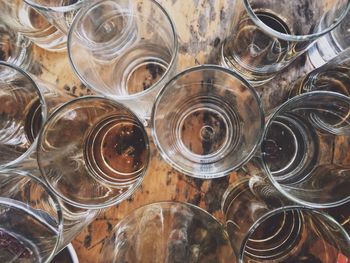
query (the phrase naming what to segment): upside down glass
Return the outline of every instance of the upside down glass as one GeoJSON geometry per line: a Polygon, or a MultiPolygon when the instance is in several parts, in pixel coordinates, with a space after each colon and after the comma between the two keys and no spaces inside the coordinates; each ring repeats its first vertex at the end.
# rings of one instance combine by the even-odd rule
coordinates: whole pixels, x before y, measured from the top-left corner
{"type": "Polygon", "coordinates": [[[122,262],[143,263],[152,263],[156,262],[173,263],[190,263],[194,262],[201,263],[215,262],[220,263],[233,263],[235,262],[232,250],[226,233],[220,223],[212,216],[205,211],[193,205],[175,202],[161,202],[146,205],[136,210],[119,222],[105,242],[99,260],[100,263],[118,263],[122,262]]]}
{"type": "Polygon", "coordinates": [[[331,60],[327,63],[321,67],[314,70],[305,76],[297,80],[291,87],[289,94],[289,99],[297,95],[308,92],[320,90],[327,91],[337,92],[350,97],[350,48],[340,54],[335,58],[331,60]]]}
{"type": "Polygon", "coordinates": [[[160,4],[153,0],[139,0],[135,1],[125,0],[100,0],[85,8],[78,14],[71,27],[68,39],[68,49],[70,60],[75,71],[81,80],[99,94],[109,97],[123,103],[144,119],[149,119],[153,103],[157,94],[166,81],[174,74],[178,49],[177,37],[174,25],[170,17],[160,4]]]}
{"type": "Polygon", "coordinates": [[[60,92],[50,85],[39,81],[34,82],[33,78],[16,66],[4,62],[0,62],[0,168],[17,165],[27,159],[31,159],[36,147],[38,133],[46,119],[47,114],[52,112],[56,107],[65,101],[68,101],[71,97],[60,92]]]}
{"type": "Polygon", "coordinates": [[[274,114],[269,118],[262,143],[262,157],[264,168],[268,177],[277,189],[290,199],[303,205],[322,208],[335,206],[343,204],[350,200],[349,190],[350,186],[350,154],[349,150],[350,140],[350,98],[338,93],[323,91],[314,91],[297,96],[286,102],[276,110],[274,114]]]}
{"type": "Polygon", "coordinates": [[[118,103],[105,98],[94,96],[86,96],[66,103],[53,113],[44,126],[40,134],[38,146],[38,162],[41,173],[52,190],[68,204],[79,208],[92,209],[104,208],[118,203],[127,198],[135,191],[142,181],[148,165],[150,153],[147,134],[140,120],[129,109],[118,103]]]}
{"type": "Polygon", "coordinates": [[[190,176],[201,178],[213,178],[227,175],[227,173],[240,167],[254,154],[261,140],[264,126],[264,116],[259,97],[252,87],[242,78],[232,71],[218,66],[210,65],[204,65],[186,70],[176,76],[168,82],[160,92],[154,105],[152,116],[152,133],[154,141],[161,153],[162,157],[176,169],[190,176]]]}
{"type": "Polygon", "coordinates": [[[26,172],[11,170],[1,170],[0,175],[0,261],[5,263],[9,262],[48,263],[57,251],[58,246],[61,239],[63,223],[62,213],[60,205],[53,192],[47,188],[45,184],[26,172]]]}
{"type": "Polygon", "coordinates": [[[282,262],[286,263],[305,262],[320,262],[324,263],[339,262],[340,258],[345,259],[350,259],[350,238],[341,225],[328,215],[319,211],[301,206],[292,205],[278,195],[279,193],[266,182],[260,178],[253,177],[238,182],[228,188],[223,197],[222,209],[225,215],[226,225],[232,246],[235,252],[238,262],[242,263],[249,262],[253,263],[272,262],[282,262]]]}
{"type": "Polygon", "coordinates": [[[234,7],[235,13],[233,18],[230,32],[222,47],[222,64],[237,71],[241,74],[254,85],[258,85],[263,84],[274,77],[274,75],[286,67],[298,56],[308,49],[315,40],[329,32],[337,26],[349,11],[350,5],[350,0],[339,0],[331,2],[327,0],[300,0],[296,1],[284,0],[237,0],[234,7]],[[320,23],[324,26],[319,27],[320,23]]]}
{"type": "Polygon", "coordinates": [[[66,49],[66,36],[59,30],[54,26],[49,23],[44,17],[33,8],[22,0],[0,0],[0,18],[4,23],[8,27],[18,35],[21,35],[26,37],[42,48],[52,51],[62,51],[66,49]]]}

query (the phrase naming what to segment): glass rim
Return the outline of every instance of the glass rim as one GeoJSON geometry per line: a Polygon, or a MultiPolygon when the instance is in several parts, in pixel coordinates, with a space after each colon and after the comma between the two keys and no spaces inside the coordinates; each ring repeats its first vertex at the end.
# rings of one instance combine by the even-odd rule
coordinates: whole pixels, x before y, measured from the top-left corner
{"type": "MultiPolygon", "coordinates": [[[[163,81],[175,67],[179,49],[179,45],[178,40],[175,24],[173,20],[168,13],[158,1],[154,0],[146,0],[156,5],[159,9],[166,17],[170,25],[172,33],[174,47],[173,47],[171,59],[169,65],[159,80],[153,84],[145,90],[133,94],[125,95],[120,95],[104,94],[104,95],[113,99],[117,99],[122,101],[127,100],[133,99],[137,99],[151,92],[155,89],[157,85],[163,81]]],[[[89,10],[102,2],[106,2],[109,0],[100,0],[88,6],[90,7],[86,9],[81,9],[75,17],[71,25],[68,33],[67,42],[67,50],[69,61],[74,71],[82,82],[93,90],[98,92],[103,93],[88,81],[80,71],[73,58],[73,53],[72,49],[74,44],[73,41],[74,36],[73,36],[78,23],[83,16],[86,15],[89,10]]],[[[114,1],[119,1],[117,0],[111,0],[114,1]]]]}
{"type": "Polygon", "coordinates": [[[222,177],[226,176],[231,172],[238,169],[251,159],[259,147],[260,143],[262,142],[265,123],[264,111],[262,107],[262,103],[258,94],[256,90],[250,85],[248,81],[244,79],[241,75],[236,72],[232,70],[218,65],[210,64],[202,64],[204,65],[194,66],[186,69],[176,75],[169,80],[162,88],[159,92],[153,105],[151,115],[151,132],[154,143],[163,159],[167,162],[174,168],[182,173],[195,178],[202,179],[213,179],[222,177]],[[163,95],[168,88],[178,79],[189,73],[203,70],[207,70],[220,71],[229,75],[232,77],[237,79],[243,83],[245,87],[249,90],[258,103],[260,120],[261,123],[259,131],[258,137],[254,146],[248,154],[238,163],[234,166],[228,168],[222,171],[209,173],[205,172],[194,172],[194,171],[185,169],[172,160],[165,152],[158,139],[157,133],[155,130],[155,117],[157,110],[158,105],[163,95]]]}
{"type": "Polygon", "coordinates": [[[66,12],[73,11],[80,7],[85,3],[83,2],[87,2],[90,0],[79,0],[73,4],[61,6],[47,6],[39,4],[32,0],[23,0],[25,3],[29,5],[38,10],[48,12],[57,12],[62,13],[66,12]]]}
{"type": "Polygon", "coordinates": [[[240,246],[238,259],[239,263],[244,263],[244,259],[245,249],[249,239],[258,227],[266,220],[274,216],[284,212],[295,211],[308,212],[311,214],[315,214],[321,217],[336,226],[346,240],[350,247],[350,236],[341,224],[328,214],[324,212],[317,210],[311,207],[307,207],[300,205],[288,205],[282,207],[276,208],[272,210],[268,211],[260,217],[250,226],[248,231],[245,233],[244,237],[240,246]]]}
{"type": "Polygon", "coordinates": [[[221,205],[220,203],[220,208],[223,213],[225,218],[226,218],[226,209],[228,205],[227,204],[227,199],[233,190],[238,187],[242,185],[244,186],[248,186],[249,188],[249,183],[251,178],[255,176],[254,175],[248,178],[241,178],[237,179],[234,183],[230,184],[229,185],[226,189],[222,196],[221,205]]]}
{"type": "MultiPolygon", "coordinates": [[[[58,251],[59,246],[63,237],[64,221],[64,219],[61,205],[59,201],[59,199],[51,189],[39,178],[31,174],[30,172],[21,170],[13,169],[4,169],[0,171],[0,176],[3,174],[12,174],[16,176],[18,178],[22,177],[24,178],[28,177],[31,181],[33,181],[43,189],[50,197],[54,204],[56,210],[55,211],[57,214],[57,236],[54,248],[52,252],[49,256],[45,263],[49,263],[54,257],[58,251]]],[[[3,203],[0,196],[0,205],[3,203]]]]}
{"type": "MultiPolygon", "coordinates": [[[[329,208],[342,205],[350,201],[350,195],[344,199],[332,202],[320,203],[310,202],[296,197],[284,190],[284,188],[274,177],[263,157],[262,159],[263,169],[266,173],[269,180],[278,191],[283,195],[289,199],[301,205],[310,207],[319,208],[329,208]]],[[[350,106],[350,99],[349,97],[339,93],[330,91],[324,91],[318,90],[315,91],[304,93],[296,96],[288,100],[277,108],[277,109],[271,116],[266,123],[265,129],[262,138],[264,140],[273,121],[277,116],[287,108],[294,104],[294,102],[298,101],[303,100],[304,97],[312,97],[316,96],[329,95],[337,97],[343,100],[347,100],[350,106]]]]}
{"type": "MultiPolygon", "coordinates": [[[[150,145],[148,136],[142,121],[140,119],[132,110],[120,103],[111,99],[102,96],[94,95],[89,95],[76,98],[65,103],[58,107],[54,111],[49,117],[46,122],[43,126],[38,138],[36,157],[39,169],[45,181],[50,189],[58,196],[70,205],[78,208],[89,209],[100,209],[109,207],[120,203],[132,195],[138,189],[147,173],[151,157],[150,145]],[[133,182],[131,187],[120,195],[102,203],[98,204],[85,204],[80,202],[76,202],[68,198],[58,191],[56,189],[47,178],[45,171],[41,164],[41,159],[39,152],[44,135],[44,131],[48,126],[53,118],[54,118],[63,110],[71,105],[83,100],[94,100],[96,99],[106,101],[115,105],[122,108],[126,109],[134,118],[137,123],[142,127],[143,127],[142,132],[144,136],[145,140],[146,149],[148,153],[144,168],[137,179],[133,182]]],[[[100,184],[106,185],[106,181],[101,179],[100,184]]],[[[90,174],[90,170],[86,169],[88,174],[90,174]]],[[[95,176],[91,175],[93,178],[97,178],[95,176]]]]}
{"type": "MultiPolygon", "coordinates": [[[[44,124],[47,120],[48,113],[47,110],[47,105],[43,95],[39,87],[33,79],[26,71],[15,65],[7,62],[1,61],[0,62],[0,66],[8,67],[14,70],[18,73],[25,77],[31,84],[37,94],[38,97],[40,102],[41,107],[41,111],[42,123],[40,130],[43,128],[44,124]]],[[[39,135],[37,135],[28,149],[15,159],[9,162],[4,164],[0,164],[0,169],[8,167],[16,164],[24,160],[33,153],[35,152],[36,146],[38,142],[38,139],[39,135]]]]}
{"type": "Polygon", "coordinates": [[[245,9],[250,17],[254,23],[266,33],[283,40],[288,41],[300,42],[305,41],[314,40],[328,33],[340,24],[350,10],[350,0],[347,0],[346,8],[344,9],[342,13],[338,19],[322,31],[311,34],[303,35],[294,35],[282,33],[271,28],[261,21],[252,9],[251,4],[250,6],[249,0],[241,0],[239,1],[243,1],[245,9]]]}
{"type": "Polygon", "coordinates": [[[192,208],[197,209],[197,210],[202,212],[216,222],[221,225],[220,221],[206,210],[203,208],[195,205],[188,202],[184,202],[176,200],[171,200],[173,201],[167,200],[160,200],[162,201],[157,201],[144,204],[138,207],[137,208],[130,212],[119,221],[114,227],[112,231],[113,232],[117,229],[127,221],[135,216],[135,213],[138,211],[144,210],[145,208],[150,207],[155,205],[159,205],[163,206],[168,205],[181,205],[192,208]]]}

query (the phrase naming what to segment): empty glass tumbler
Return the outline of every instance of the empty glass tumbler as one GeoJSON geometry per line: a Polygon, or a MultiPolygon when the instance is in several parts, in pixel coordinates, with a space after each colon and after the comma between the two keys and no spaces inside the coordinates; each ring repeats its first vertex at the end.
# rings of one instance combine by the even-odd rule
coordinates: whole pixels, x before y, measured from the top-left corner
{"type": "Polygon", "coordinates": [[[39,138],[38,149],[38,161],[41,173],[52,190],[61,198],[70,205],[80,208],[93,209],[103,208],[120,202],[130,196],[141,183],[147,168],[150,154],[148,138],[142,123],[129,109],[114,101],[102,97],[88,96],[73,100],[65,104],[52,114],[44,126],[39,138]]]}
{"type": "Polygon", "coordinates": [[[342,94],[346,96],[350,96],[350,49],[343,52],[333,59],[331,60],[321,67],[314,70],[305,76],[298,79],[292,86],[290,90],[289,97],[290,98],[303,93],[320,90],[337,92],[342,94]]]}
{"type": "Polygon", "coordinates": [[[95,92],[119,101],[127,106],[144,119],[148,119],[156,96],[162,86],[174,73],[176,66],[176,60],[178,48],[177,37],[174,25],[170,17],[160,4],[153,0],[139,0],[135,1],[125,0],[103,0],[86,7],[79,13],[73,23],[69,34],[68,45],[69,56],[76,73],[84,83],[91,87],[95,92]]]}
{"type": "Polygon", "coordinates": [[[65,35],[67,35],[70,26],[75,16],[82,6],[89,4],[90,0],[22,0],[27,4],[43,15],[50,23],[54,25],[65,35]]]}
{"type": "Polygon", "coordinates": [[[52,112],[56,107],[65,101],[69,100],[71,97],[58,91],[53,87],[47,84],[39,81],[35,82],[26,72],[15,66],[4,62],[0,62],[0,168],[17,165],[26,159],[31,158],[36,147],[38,133],[46,119],[48,113],[52,112]]]}
{"type": "Polygon", "coordinates": [[[337,262],[341,258],[350,259],[350,238],[341,225],[328,215],[319,211],[301,206],[294,206],[287,203],[278,196],[278,192],[269,185],[259,179],[253,177],[250,179],[245,179],[231,186],[225,193],[223,199],[222,208],[225,215],[226,225],[232,246],[235,252],[237,258],[237,262],[244,263],[249,262],[253,263],[272,262],[294,263],[297,262],[319,262],[326,263],[337,262]]]}
{"type": "Polygon", "coordinates": [[[61,208],[59,203],[52,191],[47,188],[45,184],[26,172],[11,170],[1,170],[0,175],[0,261],[5,263],[10,262],[46,263],[50,262],[57,250],[62,234],[63,221],[61,208]]]}
{"type": "Polygon", "coordinates": [[[232,250],[226,233],[220,223],[213,217],[205,211],[195,206],[186,203],[168,202],[161,202],[159,203],[153,203],[139,208],[123,219],[114,229],[111,236],[107,238],[101,251],[101,255],[99,259],[100,263],[122,262],[143,263],[163,262],[168,263],[190,263],[194,262],[203,263],[210,262],[231,263],[235,262],[232,250]]]}
{"type": "Polygon", "coordinates": [[[287,66],[298,56],[308,49],[315,40],[328,33],[340,23],[347,13],[350,7],[350,0],[339,0],[331,2],[327,0],[302,0],[298,1],[280,0],[237,0],[234,4],[234,14],[231,27],[229,34],[222,47],[222,64],[237,71],[253,84],[256,85],[262,84],[274,77],[275,74],[287,66]]]}
{"type": "Polygon", "coordinates": [[[165,85],[158,96],[153,109],[152,120],[152,133],[155,143],[160,151],[163,158],[179,171],[191,176],[201,178],[213,178],[223,176],[233,170],[240,168],[255,152],[261,140],[264,126],[264,116],[259,97],[255,91],[242,77],[230,70],[215,65],[203,65],[186,70],[176,76],[165,85]]]}
{"type": "Polygon", "coordinates": [[[278,108],[268,121],[262,144],[262,161],[268,177],[278,190],[293,201],[308,206],[323,208],[344,204],[350,200],[349,190],[350,184],[350,157],[349,153],[350,135],[350,98],[338,93],[322,91],[315,91],[297,96],[288,101],[278,108]]]}
{"type": "Polygon", "coordinates": [[[4,22],[11,30],[15,32],[17,36],[21,35],[26,37],[42,48],[52,51],[62,51],[66,49],[66,43],[67,39],[65,35],[59,30],[54,26],[47,21],[40,13],[22,0],[0,0],[0,20],[4,22]]]}

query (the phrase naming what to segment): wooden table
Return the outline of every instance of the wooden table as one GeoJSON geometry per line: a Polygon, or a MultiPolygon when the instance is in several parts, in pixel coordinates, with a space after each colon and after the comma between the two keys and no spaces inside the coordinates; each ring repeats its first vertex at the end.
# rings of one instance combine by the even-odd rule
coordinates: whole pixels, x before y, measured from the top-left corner
{"type": "MultiPolygon", "coordinates": [[[[126,215],[142,205],[157,201],[174,200],[188,202],[199,206],[207,210],[222,222],[223,216],[220,210],[222,196],[228,185],[236,180],[238,176],[248,176],[244,169],[219,179],[207,180],[194,179],[179,173],[162,160],[151,139],[151,150],[152,158],[149,169],[140,188],[136,191],[132,197],[118,205],[111,207],[86,228],[73,242],[80,261],[84,263],[96,263],[104,240],[118,222],[126,215]]],[[[170,13],[176,25],[180,45],[178,71],[196,65],[207,63],[218,64],[217,56],[220,46],[225,37],[233,11],[233,0],[162,0],[161,2],[170,13]]],[[[34,46],[34,62],[31,72],[40,77],[57,85],[57,87],[77,96],[92,94],[91,90],[83,85],[75,75],[70,65],[66,53],[51,53],[34,46]]],[[[265,108],[268,112],[285,100],[289,84],[294,80],[312,69],[305,55],[298,59],[286,70],[279,75],[271,82],[257,89],[261,96],[265,108]]]]}

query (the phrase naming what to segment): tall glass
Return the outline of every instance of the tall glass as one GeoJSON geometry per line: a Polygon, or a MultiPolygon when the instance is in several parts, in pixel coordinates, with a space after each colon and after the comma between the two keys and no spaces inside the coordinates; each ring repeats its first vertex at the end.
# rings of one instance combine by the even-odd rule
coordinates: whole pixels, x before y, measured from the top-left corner
{"type": "Polygon", "coordinates": [[[68,39],[68,50],[70,59],[75,71],[81,80],[99,94],[112,98],[122,103],[131,109],[141,117],[148,120],[150,116],[153,103],[158,92],[168,79],[175,74],[177,53],[178,49],[177,37],[174,25],[169,15],[159,3],[153,0],[139,0],[135,1],[125,0],[100,0],[82,10],[77,16],[71,27],[68,39]]]}
{"type": "Polygon", "coordinates": [[[277,189],[290,199],[303,205],[322,208],[340,205],[350,201],[349,191],[350,187],[350,154],[349,150],[350,140],[350,98],[338,93],[323,91],[316,91],[297,96],[288,101],[278,108],[268,121],[262,144],[262,157],[264,168],[268,177],[277,189]]]}
{"type": "Polygon", "coordinates": [[[205,65],[188,69],[177,75],[166,84],[159,94],[154,106],[152,116],[152,133],[154,140],[163,158],[175,168],[185,174],[200,178],[214,178],[227,175],[228,172],[239,168],[253,156],[261,140],[264,124],[264,115],[259,97],[255,91],[242,77],[230,70],[215,65],[205,65]]]}
{"type": "Polygon", "coordinates": [[[62,233],[63,221],[61,208],[59,203],[52,191],[47,188],[45,184],[26,172],[11,170],[1,170],[0,177],[0,262],[19,262],[48,263],[57,251],[62,233]]]}
{"type": "MultiPolygon", "coordinates": [[[[336,57],[342,52],[346,50],[350,45],[350,15],[349,12],[339,25],[333,30],[329,33],[322,37],[310,48],[308,52],[308,56],[312,64],[317,68],[323,65],[332,59],[336,57]]],[[[321,30],[326,26],[322,22],[319,26],[321,30]]]]}
{"type": "Polygon", "coordinates": [[[78,208],[91,209],[97,209],[106,207],[116,204],[129,197],[141,183],[149,162],[150,152],[148,138],[142,122],[127,108],[116,102],[105,98],[93,96],[88,96],[73,100],[65,104],[52,114],[44,126],[40,134],[38,146],[38,161],[41,173],[51,189],[61,198],[70,205],[78,208]]]}
{"type": "Polygon", "coordinates": [[[234,10],[235,10],[229,35],[222,46],[222,64],[237,71],[241,74],[254,85],[259,85],[264,83],[271,79],[280,71],[289,65],[294,59],[305,51],[312,45],[315,40],[328,33],[338,25],[349,11],[350,5],[350,0],[344,0],[331,1],[325,0],[302,0],[298,1],[282,0],[236,0],[234,10]]]}
{"type": "Polygon", "coordinates": [[[350,237],[338,222],[323,212],[301,206],[291,205],[279,195],[277,191],[268,184],[259,178],[253,177],[249,179],[244,179],[229,187],[225,193],[223,199],[222,208],[225,215],[226,224],[231,243],[237,258],[237,262],[243,263],[248,262],[254,263],[273,262],[293,263],[298,262],[320,262],[324,263],[337,262],[341,257],[350,259],[350,237]]]}
{"type": "Polygon", "coordinates": [[[66,43],[67,39],[65,35],[59,30],[54,26],[47,21],[42,15],[29,5],[22,0],[0,0],[0,20],[8,27],[18,35],[19,34],[26,37],[42,48],[52,51],[62,51],[66,49],[66,43]]]}
{"type": "Polygon", "coordinates": [[[159,203],[152,203],[137,209],[118,223],[114,229],[111,236],[107,238],[101,251],[101,255],[98,262],[103,263],[121,262],[144,263],[162,262],[173,263],[190,263],[194,262],[203,263],[209,262],[226,263],[233,263],[235,262],[232,250],[229,243],[227,235],[220,223],[213,217],[205,211],[195,206],[186,203],[168,202],[161,202],[159,203]]]}
{"type": "Polygon", "coordinates": [[[308,92],[320,90],[336,92],[340,93],[346,96],[350,96],[350,48],[340,54],[335,58],[330,61],[326,64],[321,67],[314,70],[305,76],[298,79],[291,87],[289,94],[289,99],[297,95],[308,92]]]}

